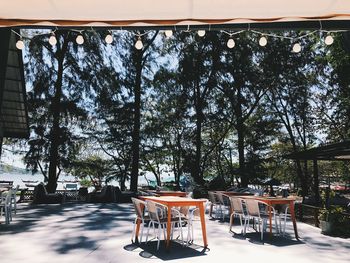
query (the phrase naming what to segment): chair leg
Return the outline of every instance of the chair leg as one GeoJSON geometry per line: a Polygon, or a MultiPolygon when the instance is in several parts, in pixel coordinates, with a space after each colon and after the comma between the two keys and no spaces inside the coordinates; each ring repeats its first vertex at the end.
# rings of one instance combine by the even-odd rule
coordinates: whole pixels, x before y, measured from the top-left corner
{"type": "Polygon", "coordinates": [[[230,217],[230,223],[229,232],[232,232],[232,228],[233,222],[234,212],[233,212],[230,217]]]}
{"type": "Polygon", "coordinates": [[[160,240],[161,232],[162,228],[161,224],[158,225],[158,229],[157,240],[158,238],[157,247],[157,252],[159,250],[160,240]]]}
{"type": "Polygon", "coordinates": [[[134,242],[134,238],[136,227],[137,217],[134,222],[133,229],[131,237],[131,242],[133,243],[134,242]]]}
{"type": "Polygon", "coordinates": [[[154,230],[154,225],[153,221],[150,221],[148,225],[148,227],[146,239],[146,244],[148,242],[149,232],[151,226],[151,224],[154,230]]]}
{"type": "MultiPolygon", "coordinates": [[[[263,240],[264,228],[266,224],[264,224],[264,220],[265,222],[264,218],[262,221],[261,219],[261,226],[262,224],[261,229],[261,242],[263,240]]],[[[259,223],[259,229],[260,227],[260,221],[259,223]]]]}
{"type": "Polygon", "coordinates": [[[144,221],[142,218],[141,227],[140,241],[141,244],[143,235],[144,227],[144,221]]]}

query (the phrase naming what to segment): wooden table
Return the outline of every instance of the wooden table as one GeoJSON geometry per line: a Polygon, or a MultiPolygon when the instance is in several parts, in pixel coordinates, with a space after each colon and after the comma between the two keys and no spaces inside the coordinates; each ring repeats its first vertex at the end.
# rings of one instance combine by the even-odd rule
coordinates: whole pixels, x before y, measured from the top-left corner
{"type": "MultiPolygon", "coordinates": [[[[139,198],[145,201],[149,200],[160,203],[168,207],[167,228],[167,233],[166,246],[168,250],[170,247],[171,222],[171,207],[181,207],[194,206],[199,208],[201,224],[204,247],[207,248],[208,246],[206,233],[205,214],[204,203],[207,201],[203,199],[197,199],[187,198],[175,196],[164,196],[160,197],[150,196],[140,196],[139,198]]],[[[141,221],[137,221],[136,232],[135,236],[137,240],[140,227],[141,221]]]]}
{"type": "Polygon", "coordinates": [[[146,191],[156,195],[157,196],[171,196],[186,197],[186,192],[178,191],[161,191],[151,190],[146,191]]]}
{"type": "Polygon", "coordinates": [[[255,194],[249,193],[242,193],[238,192],[226,191],[214,191],[217,193],[226,194],[224,195],[231,196],[252,196],[255,194]]]}
{"type": "Polygon", "coordinates": [[[295,201],[295,198],[290,198],[274,197],[270,197],[250,196],[241,196],[239,197],[243,199],[248,198],[253,198],[253,199],[261,201],[269,205],[268,213],[269,211],[270,235],[271,238],[272,234],[272,215],[271,206],[280,205],[288,205],[289,207],[290,212],[294,230],[295,237],[298,241],[299,239],[295,215],[294,205],[295,201]]]}

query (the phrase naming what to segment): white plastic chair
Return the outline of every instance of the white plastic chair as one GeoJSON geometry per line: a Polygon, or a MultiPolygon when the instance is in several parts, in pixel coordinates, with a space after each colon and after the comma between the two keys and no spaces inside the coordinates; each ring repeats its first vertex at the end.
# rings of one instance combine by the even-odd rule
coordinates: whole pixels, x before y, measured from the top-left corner
{"type": "Polygon", "coordinates": [[[2,195],[2,197],[0,205],[0,216],[1,218],[4,212],[5,216],[5,222],[6,224],[10,224],[10,221],[12,221],[12,206],[11,202],[12,194],[13,190],[11,189],[7,192],[6,196],[2,195]]]}
{"type": "Polygon", "coordinates": [[[146,203],[143,201],[139,199],[135,198],[131,198],[133,204],[135,209],[136,214],[136,218],[135,218],[133,230],[131,240],[133,243],[134,239],[137,222],[139,220],[141,220],[140,231],[141,229],[140,239],[140,243],[142,242],[143,232],[145,223],[150,221],[150,219],[148,215],[145,215],[145,209],[146,203]]]}
{"type": "MultiPolygon", "coordinates": [[[[261,240],[263,240],[263,234],[267,227],[267,223],[269,218],[269,214],[265,211],[270,208],[274,218],[276,230],[278,231],[278,229],[275,209],[267,204],[261,201],[256,200],[248,198],[244,200],[245,206],[246,207],[249,218],[250,219],[253,219],[253,222],[257,221],[259,228],[260,233],[261,231],[261,240]],[[263,212],[259,205],[263,206],[264,210],[263,212]]],[[[245,222],[244,231],[244,236],[246,233],[247,224],[245,222]]],[[[248,228],[249,226],[249,220],[248,221],[248,228]]]]}

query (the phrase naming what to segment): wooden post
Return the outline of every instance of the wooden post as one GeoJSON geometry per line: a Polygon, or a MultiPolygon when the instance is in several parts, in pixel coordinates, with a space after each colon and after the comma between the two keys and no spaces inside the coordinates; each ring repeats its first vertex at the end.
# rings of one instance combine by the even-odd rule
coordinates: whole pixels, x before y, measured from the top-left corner
{"type": "MultiPolygon", "coordinates": [[[[313,170],[314,188],[315,202],[317,207],[321,206],[320,205],[320,201],[319,184],[319,179],[318,166],[317,159],[314,159],[313,162],[313,170]]],[[[318,209],[315,209],[315,226],[317,227],[319,226],[318,213],[319,212],[318,209]]]]}

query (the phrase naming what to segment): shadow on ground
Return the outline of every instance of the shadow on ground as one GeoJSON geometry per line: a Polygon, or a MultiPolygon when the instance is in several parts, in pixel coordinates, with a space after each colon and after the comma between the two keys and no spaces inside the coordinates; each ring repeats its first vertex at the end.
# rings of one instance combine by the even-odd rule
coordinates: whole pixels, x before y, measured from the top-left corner
{"type": "Polygon", "coordinates": [[[160,259],[164,261],[180,259],[197,257],[207,255],[205,252],[208,251],[202,247],[195,244],[188,246],[184,246],[176,241],[172,241],[170,249],[168,251],[165,247],[165,242],[163,241],[160,242],[160,248],[157,252],[157,241],[150,241],[150,242],[138,244],[133,243],[125,246],[124,249],[128,251],[135,251],[141,249],[142,251],[138,254],[143,258],[156,258],[160,259]]]}

